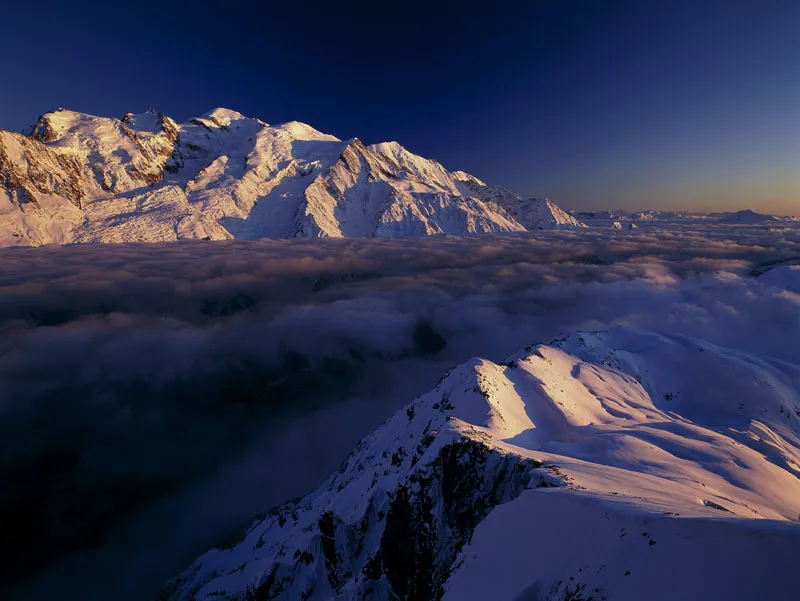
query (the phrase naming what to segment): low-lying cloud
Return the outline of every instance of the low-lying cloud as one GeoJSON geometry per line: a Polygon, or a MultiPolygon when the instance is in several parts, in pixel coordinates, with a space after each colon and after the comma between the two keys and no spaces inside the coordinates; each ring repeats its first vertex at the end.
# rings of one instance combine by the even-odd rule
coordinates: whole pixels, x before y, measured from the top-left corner
{"type": "Polygon", "coordinates": [[[249,515],[310,489],[340,461],[352,444],[414,395],[427,390],[446,367],[477,354],[498,360],[522,346],[552,337],[565,330],[620,326],[685,333],[715,343],[797,362],[800,327],[800,296],[752,273],[755,266],[800,256],[800,228],[787,227],[677,228],[666,230],[559,232],[493,237],[441,237],[410,241],[346,240],[251,242],[190,242],[144,245],[50,247],[0,251],[0,472],[6,485],[0,493],[0,531],[13,554],[0,570],[0,578],[21,598],[69,597],[79,589],[81,599],[143,599],[219,536],[249,515]]]}

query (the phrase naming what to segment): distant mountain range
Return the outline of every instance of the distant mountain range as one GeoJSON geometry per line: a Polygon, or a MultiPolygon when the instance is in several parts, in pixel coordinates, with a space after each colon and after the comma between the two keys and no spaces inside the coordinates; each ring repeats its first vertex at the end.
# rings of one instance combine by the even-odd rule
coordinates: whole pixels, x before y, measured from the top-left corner
{"type": "Polygon", "coordinates": [[[356,138],[344,141],[296,121],[274,126],[227,109],[216,109],[183,125],[154,110],[115,119],[62,110],[43,114],[26,135],[0,131],[0,246],[35,245],[50,243],[153,241],[185,239],[359,237],[393,237],[500,232],[585,227],[581,222],[548,200],[526,199],[504,188],[490,186],[462,171],[450,172],[436,161],[417,156],[394,141],[367,146],[356,138]]]}
{"type": "Polygon", "coordinates": [[[711,213],[695,211],[664,211],[650,209],[639,211],[627,211],[623,210],[581,211],[572,213],[575,218],[586,222],[590,225],[611,221],[622,221],[629,220],[641,222],[688,221],[702,221],[711,223],[730,224],[758,224],[776,221],[794,221],[798,219],[790,216],[780,217],[774,215],[758,213],[748,209],[732,212],[717,212],[711,213]]]}
{"type": "Polygon", "coordinates": [[[762,214],[746,209],[722,216],[719,220],[720,223],[737,224],[749,224],[770,222],[779,221],[778,217],[772,215],[762,214]]]}

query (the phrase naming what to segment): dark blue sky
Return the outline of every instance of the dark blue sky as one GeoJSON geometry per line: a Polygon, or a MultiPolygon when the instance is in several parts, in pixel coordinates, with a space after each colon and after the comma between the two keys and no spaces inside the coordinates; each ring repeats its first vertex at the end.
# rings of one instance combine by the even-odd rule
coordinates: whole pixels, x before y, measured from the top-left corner
{"type": "Polygon", "coordinates": [[[343,138],[357,136],[368,143],[395,139],[412,151],[528,195],[543,195],[577,208],[678,208],[719,209],[751,207],[766,211],[800,214],[800,3],[795,0],[705,1],[631,1],[423,2],[155,2],[16,2],[0,14],[0,51],[3,61],[0,127],[19,131],[42,113],[58,106],[115,117],[153,107],[182,121],[220,105],[275,123],[296,119],[343,138]]]}

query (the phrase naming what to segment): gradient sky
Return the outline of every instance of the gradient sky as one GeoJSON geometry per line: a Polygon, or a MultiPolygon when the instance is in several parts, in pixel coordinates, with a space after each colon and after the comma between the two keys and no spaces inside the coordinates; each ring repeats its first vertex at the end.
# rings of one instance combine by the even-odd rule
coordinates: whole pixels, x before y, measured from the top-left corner
{"type": "Polygon", "coordinates": [[[153,107],[182,121],[220,105],[275,123],[296,119],[343,138],[358,137],[368,143],[395,139],[414,152],[527,195],[548,196],[568,208],[664,208],[722,210],[750,207],[760,211],[800,215],[800,2],[794,0],[661,1],[635,0],[440,2],[285,1],[281,2],[92,2],[16,2],[0,14],[0,56],[4,56],[0,102],[0,127],[17,131],[33,123],[39,114],[58,106],[112,117],[153,107]]]}

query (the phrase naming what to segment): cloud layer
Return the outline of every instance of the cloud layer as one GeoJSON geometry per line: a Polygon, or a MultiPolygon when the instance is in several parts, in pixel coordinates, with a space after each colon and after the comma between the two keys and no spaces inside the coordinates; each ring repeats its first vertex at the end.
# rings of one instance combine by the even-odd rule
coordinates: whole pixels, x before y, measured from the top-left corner
{"type": "Polygon", "coordinates": [[[37,579],[13,591],[32,599],[75,587],[96,591],[96,598],[141,599],[243,517],[311,488],[344,457],[351,445],[407,400],[430,387],[444,368],[478,354],[497,360],[523,346],[570,329],[620,326],[685,333],[725,347],[743,348],[796,363],[800,320],[800,296],[770,279],[752,276],[753,267],[772,261],[800,257],[800,229],[790,225],[778,227],[642,229],[636,232],[554,232],[498,237],[440,237],[415,241],[327,240],[308,242],[194,242],[146,245],[54,247],[0,251],[0,474],[15,485],[0,492],[0,528],[16,552],[0,573],[3,581],[37,579]]]}

